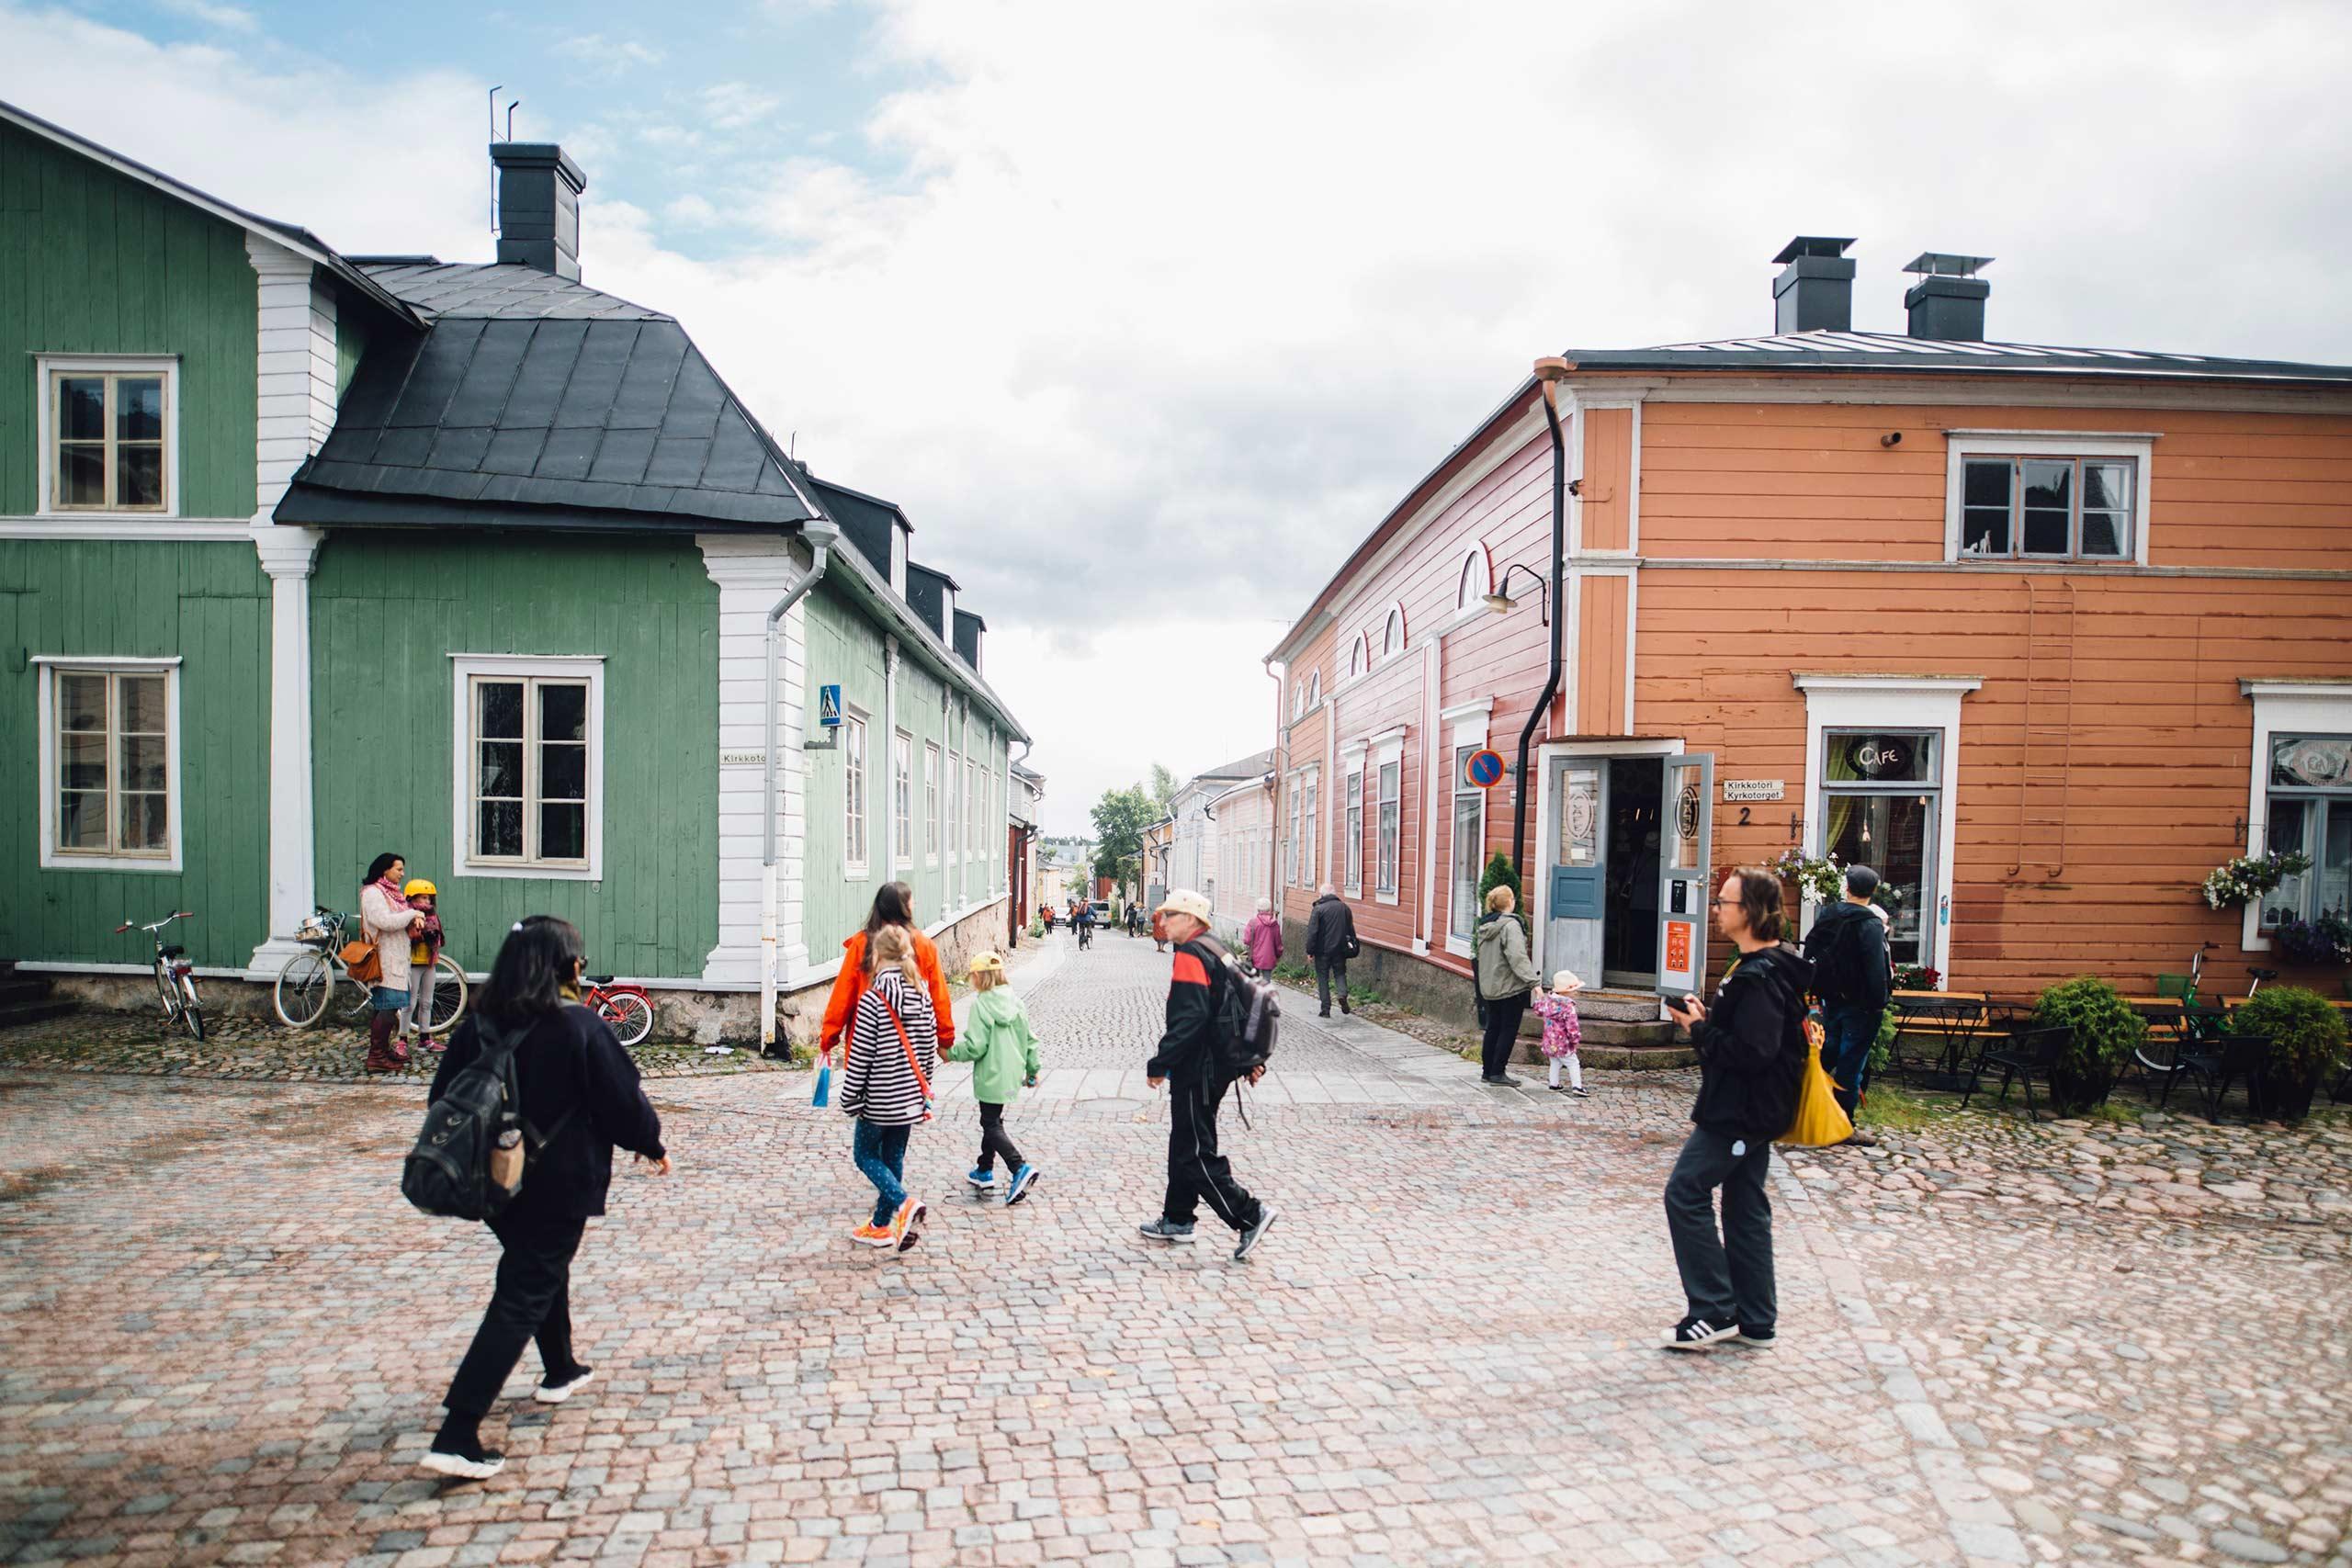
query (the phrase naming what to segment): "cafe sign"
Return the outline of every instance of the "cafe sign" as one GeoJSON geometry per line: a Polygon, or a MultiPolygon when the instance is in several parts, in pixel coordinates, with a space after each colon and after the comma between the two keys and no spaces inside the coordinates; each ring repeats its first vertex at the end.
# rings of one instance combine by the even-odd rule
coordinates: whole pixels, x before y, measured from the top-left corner
{"type": "Polygon", "coordinates": [[[1784,799],[1786,781],[1776,779],[1754,779],[1737,780],[1726,779],[1722,784],[1723,799],[1726,802],[1775,802],[1784,799]]]}

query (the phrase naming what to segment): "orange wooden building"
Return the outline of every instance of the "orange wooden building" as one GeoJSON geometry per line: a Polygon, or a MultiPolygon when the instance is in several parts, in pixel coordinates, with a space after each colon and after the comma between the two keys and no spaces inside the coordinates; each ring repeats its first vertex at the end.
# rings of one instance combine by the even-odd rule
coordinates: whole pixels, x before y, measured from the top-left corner
{"type": "Polygon", "coordinates": [[[1300,922],[1322,881],[1350,899],[1379,986],[1464,1005],[1477,876],[1528,796],[1523,860],[1540,964],[1634,991],[1677,991],[1709,974],[1707,882],[1725,866],[1829,849],[1883,872],[1897,958],[1936,968],[1950,986],[2015,997],[2085,972],[2142,989],[2203,945],[2225,989],[2276,960],[2267,928],[2352,903],[2352,367],[1985,342],[1981,258],[1922,256],[1905,336],[1849,332],[1849,242],[1804,239],[1782,253],[1772,334],[1636,350],[1568,353],[1557,390],[1567,480],[1558,604],[1550,603],[1553,456],[1538,381],[1522,383],[1360,542],[1272,654],[1285,677],[1277,754],[1284,915],[1300,922]],[[2267,843],[2310,853],[2316,866],[2253,910],[2211,911],[2197,892],[2209,869],[2267,843]],[[1513,761],[1532,712],[1529,769],[1484,792],[1466,782],[1464,760],[1488,746],[1513,761]],[[1562,661],[1558,694],[1536,712],[1555,634],[1562,661]]]}

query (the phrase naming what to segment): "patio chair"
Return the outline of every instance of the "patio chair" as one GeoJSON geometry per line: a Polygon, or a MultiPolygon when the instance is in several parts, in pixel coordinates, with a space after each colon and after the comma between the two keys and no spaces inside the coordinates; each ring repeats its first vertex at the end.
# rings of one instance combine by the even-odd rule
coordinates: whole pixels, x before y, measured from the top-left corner
{"type": "Polygon", "coordinates": [[[2023,1081],[2030,1122],[2039,1119],[2032,1087],[2036,1075],[2047,1085],[2057,1060],[2072,1039],[2070,1027],[2018,1028],[2006,1043],[1989,1040],[1970,1077],[1970,1084],[1963,1094],[1962,1110],[1981,1086],[1982,1074],[1996,1066],[2004,1073],[1997,1103],[2004,1104],[2013,1078],[2023,1081]]]}
{"type": "Polygon", "coordinates": [[[2178,1075],[2194,1080],[2205,1100],[2209,1120],[2219,1123],[2222,1105],[2233,1084],[2251,1078],[2268,1054],[2270,1043],[2267,1038],[2241,1035],[2224,1035],[2210,1043],[2192,1043],[2183,1048],[2178,1056],[2178,1075]]]}

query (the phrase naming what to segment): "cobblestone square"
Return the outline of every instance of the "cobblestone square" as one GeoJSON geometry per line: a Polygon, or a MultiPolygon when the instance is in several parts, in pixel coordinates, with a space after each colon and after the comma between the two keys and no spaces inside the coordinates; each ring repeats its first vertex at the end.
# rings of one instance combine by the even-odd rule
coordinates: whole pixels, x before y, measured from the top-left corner
{"type": "Polygon", "coordinates": [[[599,1384],[560,1408],[529,1402],[530,1353],[483,1431],[511,1461],[490,1483],[445,1484],[415,1469],[490,1285],[491,1238],[406,1208],[396,1178],[422,1102],[421,1082],[298,1083],[16,1067],[0,1073],[0,1559],[136,1563],[834,1562],[2352,1563],[2351,1128],[2334,1111],[2294,1132],[2161,1118],[2135,1127],[1970,1114],[1865,1150],[1799,1151],[1775,1167],[1780,1347],[1676,1358],[1655,1348],[1681,1310],[1657,1199],[1691,1092],[1687,1075],[1595,1074],[1589,1100],[1479,1086],[1474,1066],[1360,1021],[1288,1017],[1277,1070],[1226,1134],[1239,1173],[1282,1216],[1255,1258],[1236,1267],[1206,1222],[1201,1246],[1160,1251],[1133,1233],[1159,1207],[1166,1111],[1141,1078],[1167,971],[1149,943],[1108,934],[1081,954],[1058,937],[1019,965],[1048,1068],[1010,1126],[1046,1176],[1034,1200],[1010,1212],[963,1193],[977,1132],[963,1068],[942,1076],[939,1120],[916,1133],[908,1175],[934,1214],[920,1247],[884,1258],[846,1242],[869,1201],[841,1115],[810,1109],[807,1073],[734,1072],[652,1082],[679,1170],[665,1181],[622,1175],[573,1271],[573,1314],[599,1384]]]}

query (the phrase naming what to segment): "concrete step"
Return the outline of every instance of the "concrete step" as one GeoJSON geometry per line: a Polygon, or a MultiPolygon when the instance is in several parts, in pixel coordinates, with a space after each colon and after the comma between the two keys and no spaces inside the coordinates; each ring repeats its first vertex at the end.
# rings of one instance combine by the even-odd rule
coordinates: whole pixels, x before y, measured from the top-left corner
{"type": "MultiPolygon", "coordinates": [[[[1687,1042],[1650,1044],[1617,1045],[1594,1043],[1588,1029],[1586,1040],[1577,1055],[1587,1071],[1663,1070],[1696,1066],[1696,1054],[1687,1042]]],[[[1545,1059],[1532,1045],[1524,1042],[1515,1059],[1522,1064],[1543,1066],[1545,1059]]]]}
{"type": "Polygon", "coordinates": [[[1580,1031],[1586,1050],[1597,1046],[1618,1047],[1647,1047],[1667,1045],[1674,1041],[1678,1027],[1670,1021],[1625,1022],[1604,1019],[1586,1020],[1580,1017],[1580,1031]]]}
{"type": "Polygon", "coordinates": [[[41,999],[20,1001],[0,1005],[0,1030],[38,1022],[68,1015],[78,1010],[77,1003],[68,1000],[46,998],[41,999]]]}
{"type": "Polygon", "coordinates": [[[1653,1022],[1660,1020],[1660,1000],[1654,992],[1589,988],[1577,994],[1577,1003],[1580,1020],[1633,1022],[1653,1022]]]}

